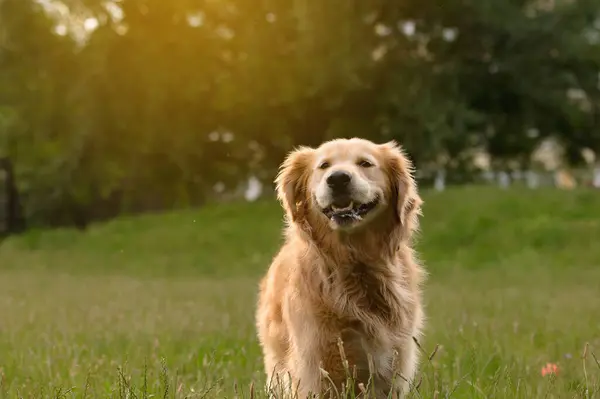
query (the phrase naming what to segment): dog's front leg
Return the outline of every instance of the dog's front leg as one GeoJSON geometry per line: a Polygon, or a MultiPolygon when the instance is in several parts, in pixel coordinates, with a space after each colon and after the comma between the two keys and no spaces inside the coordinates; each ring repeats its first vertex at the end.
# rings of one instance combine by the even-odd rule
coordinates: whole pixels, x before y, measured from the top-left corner
{"type": "Polygon", "coordinates": [[[321,331],[322,327],[317,322],[314,309],[302,301],[298,301],[298,297],[294,295],[285,302],[283,315],[288,325],[289,331],[289,350],[287,360],[287,368],[290,373],[293,391],[292,396],[301,399],[316,397],[321,391],[321,373],[320,368],[324,347],[321,341],[325,334],[321,331]]]}

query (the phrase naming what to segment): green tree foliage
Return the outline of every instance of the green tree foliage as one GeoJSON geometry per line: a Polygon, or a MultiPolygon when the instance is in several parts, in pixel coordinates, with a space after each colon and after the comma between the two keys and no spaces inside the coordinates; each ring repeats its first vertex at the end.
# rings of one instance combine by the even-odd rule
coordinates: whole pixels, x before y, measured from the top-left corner
{"type": "Polygon", "coordinates": [[[28,214],[43,223],[74,223],[83,225],[89,220],[133,212],[202,203],[213,194],[216,183],[231,191],[251,175],[268,183],[285,153],[298,144],[316,145],[331,137],[361,136],[380,141],[396,139],[403,143],[421,168],[471,169],[470,158],[474,148],[486,149],[500,165],[514,160],[526,167],[531,151],[544,137],[555,136],[564,142],[573,163],[584,146],[600,153],[599,98],[600,33],[599,6],[592,0],[555,1],[507,0],[390,1],[378,0],[311,2],[304,0],[174,0],[66,1],[0,0],[0,154],[9,155],[15,162],[28,214]],[[85,18],[93,18],[95,28],[82,32],[85,18]]]}

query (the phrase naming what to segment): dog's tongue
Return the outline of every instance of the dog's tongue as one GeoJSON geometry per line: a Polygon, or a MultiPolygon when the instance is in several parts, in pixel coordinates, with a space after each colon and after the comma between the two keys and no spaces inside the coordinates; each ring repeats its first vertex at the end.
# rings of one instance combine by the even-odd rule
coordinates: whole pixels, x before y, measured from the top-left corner
{"type": "Polygon", "coordinates": [[[340,200],[336,200],[332,205],[332,209],[337,212],[351,211],[353,207],[353,202],[349,199],[342,199],[340,200]]]}
{"type": "Polygon", "coordinates": [[[356,212],[352,205],[354,205],[352,201],[348,201],[346,202],[338,202],[333,204],[332,207],[333,212],[332,219],[341,222],[348,221],[356,218],[356,212]]]}
{"type": "Polygon", "coordinates": [[[362,219],[354,210],[350,209],[351,210],[336,213],[331,216],[331,219],[340,223],[348,222],[352,220],[360,220],[362,219]]]}

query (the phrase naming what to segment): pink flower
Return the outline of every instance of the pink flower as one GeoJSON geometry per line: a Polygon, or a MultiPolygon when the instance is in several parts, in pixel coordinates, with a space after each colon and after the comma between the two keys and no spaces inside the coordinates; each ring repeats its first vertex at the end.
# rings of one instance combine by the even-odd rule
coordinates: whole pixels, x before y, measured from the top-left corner
{"type": "Polygon", "coordinates": [[[541,372],[542,376],[553,375],[558,375],[559,373],[559,368],[557,364],[553,363],[548,363],[542,368],[541,372]]]}

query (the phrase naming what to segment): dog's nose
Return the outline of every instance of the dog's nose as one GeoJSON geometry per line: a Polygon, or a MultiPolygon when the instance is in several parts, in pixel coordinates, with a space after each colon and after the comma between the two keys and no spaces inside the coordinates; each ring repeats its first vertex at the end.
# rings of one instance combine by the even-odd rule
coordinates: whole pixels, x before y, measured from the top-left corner
{"type": "Polygon", "coordinates": [[[342,171],[336,171],[329,176],[326,181],[329,187],[333,189],[342,189],[346,187],[350,183],[351,179],[351,175],[349,173],[342,171]]]}

